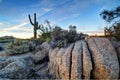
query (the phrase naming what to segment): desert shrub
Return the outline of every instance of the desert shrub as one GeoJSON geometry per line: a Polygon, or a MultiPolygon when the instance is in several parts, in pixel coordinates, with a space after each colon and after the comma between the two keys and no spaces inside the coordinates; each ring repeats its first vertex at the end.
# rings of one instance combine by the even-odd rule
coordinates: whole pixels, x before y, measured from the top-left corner
{"type": "Polygon", "coordinates": [[[39,36],[38,40],[40,44],[41,44],[46,41],[50,41],[49,42],[52,40],[51,39],[50,33],[43,33],[40,35],[39,36]],[[48,39],[49,39],[50,40],[48,40],[48,39]]]}
{"type": "Polygon", "coordinates": [[[34,48],[35,46],[33,44],[26,40],[16,40],[18,39],[14,40],[14,41],[7,44],[6,49],[7,47],[6,52],[11,55],[18,54],[26,53],[30,51],[32,51],[36,48],[34,48]]]}
{"type": "Polygon", "coordinates": [[[54,44],[54,47],[65,47],[72,43],[85,38],[85,34],[81,33],[80,34],[76,32],[75,28],[77,27],[74,26],[70,26],[70,30],[69,31],[61,29],[60,27],[55,27],[55,29],[53,29],[52,33],[51,31],[52,41],[52,45],[54,41],[55,46],[54,44]]]}
{"type": "Polygon", "coordinates": [[[76,28],[76,26],[74,26],[70,25],[69,28],[69,32],[68,30],[64,30],[60,27],[56,25],[54,26],[52,26],[48,23],[50,22],[47,22],[47,26],[41,25],[41,29],[40,29],[42,33],[40,34],[38,39],[41,44],[46,41],[52,44],[50,45],[53,47],[65,47],[70,44],[78,40],[84,39],[85,35],[82,33],[78,34],[80,33],[77,33],[76,28]]]}
{"type": "Polygon", "coordinates": [[[49,43],[50,43],[52,39],[49,37],[45,40],[49,43]]]}
{"type": "Polygon", "coordinates": [[[51,26],[50,22],[47,20],[45,20],[45,24],[41,24],[39,28],[39,30],[40,34],[38,36],[40,37],[38,39],[41,44],[46,41],[50,42],[51,40],[51,33],[53,29],[52,27],[54,26],[51,26]]]}

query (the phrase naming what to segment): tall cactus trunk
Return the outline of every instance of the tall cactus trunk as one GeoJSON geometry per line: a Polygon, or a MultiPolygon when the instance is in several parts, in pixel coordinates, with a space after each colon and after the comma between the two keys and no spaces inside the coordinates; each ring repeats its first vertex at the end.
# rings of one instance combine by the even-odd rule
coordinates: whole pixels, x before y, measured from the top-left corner
{"type": "Polygon", "coordinates": [[[33,29],[34,33],[34,39],[38,38],[37,37],[37,30],[39,27],[38,22],[36,20],[36,13],[34,13],[34,24],[32,21],[30,15],[28,15],[29,19],[29,20],[32,26],[33,24],[34,27],[33,29]]]}
{"type": "Polygon", "coordinates": [[[38,38],[37,37],[37,30],[35,25],[34,30],[34,39],[38,38]]]}

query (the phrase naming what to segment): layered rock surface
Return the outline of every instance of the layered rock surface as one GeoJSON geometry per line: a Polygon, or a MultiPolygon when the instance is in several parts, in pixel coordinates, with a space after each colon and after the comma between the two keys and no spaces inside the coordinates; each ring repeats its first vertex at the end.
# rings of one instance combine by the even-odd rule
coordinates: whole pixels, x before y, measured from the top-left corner
{"type": "Polygon", "coordinates": [[[119,65],[118,60],[119,56],[119,48],[116,44],[117,53],[118,53],[117,55],[116,52],[114,48],[109,40],[104,38],[89,38],[91,39],[87,39],[87,41],[83,40],[78,41],[74,43],[71,43],[68,47],[64,47],[60,48],[56,47],[57,48],[52,49],[50,45],[46,42],[41,45],[36,53],[37,54],[26,54],[13,56],[3,57],[0,56],[0,77],[1,79],[5,78],[10,79],[66,79],[70,80],[87,79],[117,79],[119,75],[119,65]],[[48,53],[49,51],[49,55],[48,53]]]}
{"type": "Polygon", "coordinates": [[[92,38],[88,40],[89,49],[90,49],[94,65],[93,73],[92,74],[93,78],[98,79],[114,79],[118,78],[119,72],[119,65],[117,57],[117,55],[114,48],[113,47],[111,43],[108,39],[100,38],[92,38]]]}
{"type": "Polygon", "coordinates": [[[82,79],[80,78],[88,79],[90,78],[90,74],[92,69],[92,64],[90,54],[88,50],[87,45],[85,42],[86,41],[78,41],[78,42],[71,44],[69,47],[65,48],[56,48],[50,52],[49,56],[50,58],[50,66],[49,64],[51,74],[55,74],[55,77],[61,79],[82,79]]]}
{"type": "Polygon", "coordinates": [[[91,79],[89,78],[98,79],[117,79],[119,74],[119,65],[116,52],[111,43],[108,39],[102,38],[89,38],[87,42],[83,40],[79,41],[76,42],[67,47],[63,48],[56,48],[50,51],[49,56],[50,60],[49,69],[50,73],[53,74],[54,77],[58,79],[91,79]]]}

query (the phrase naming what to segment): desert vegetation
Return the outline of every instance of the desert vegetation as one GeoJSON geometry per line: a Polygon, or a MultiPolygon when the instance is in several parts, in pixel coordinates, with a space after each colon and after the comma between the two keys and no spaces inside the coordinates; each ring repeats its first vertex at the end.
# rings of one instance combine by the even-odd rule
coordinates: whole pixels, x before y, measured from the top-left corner
{"type": "Polygon", "coordinates": [[[6,49],[7,47],[6,52],[7,53],[10,55],[19,54],[21,54],[25,53],[35,50],[35,46],[32,42],[25,40],[16,39],[12,42],[8,43],[6,49]]]}
{"type": "Polygon", "coordinates": [[[116,19],[120,17],[120,7],[118,7],[113,10],[105,10],[100,13],[100,15],[102,19],[109,23],[111,23],[111,25],[104,28],[105,34],[105,36],[90,36],[81,32],[77,32],[77,26],[75,25],[69,25],[67,30],[63,29],[61,26],[57,25],[52,25],[50,21],[45,19],[44,24],[39,22],[38,23],[37,15],[35,12],[33,18],[29,13],[27,17],[30,23],[33,27],[33,38],[27,39],[21,39],[15,38],[11,36],[0,37],[0,51],[6,51],[3,53],[8,55],[3,55],[2,56],[0,52],[0,79],[64,79],[70,80],[87,79],[119,79],[120,77],[120,41],[120,20],[116,19]],[[111,37],[115,37],[115,40],[111,40],[114,39],[111,37]]]}
{"type": "Polygon", "coordinates": [[[102,14],[100,14],[103,19],[109,23],[113,23],[109,26],[105,27],[104,32],[105,30],[105,36],[115,37],[117,40],[120,40],[120,6],[117,7],[113,10],[105,10],[102,12],[100,13],[102,14]]]}

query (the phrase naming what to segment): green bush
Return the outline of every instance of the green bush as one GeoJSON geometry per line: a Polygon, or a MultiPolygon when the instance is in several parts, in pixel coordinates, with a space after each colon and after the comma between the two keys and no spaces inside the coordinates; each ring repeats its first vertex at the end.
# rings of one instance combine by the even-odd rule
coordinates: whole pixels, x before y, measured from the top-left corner
{"type": "Polygon", "coordinates": [[[18,54],[26,53],[30,51],[32,51],[36,48],[34,48],[35,46],[33,44],[26,40],[16,40],[18,39],[14,40],[14,41],[7,44],[6,49],[7,47],[6,52],[11,55],[18,54]]]}
{"type": "MultiPolygon", "coordinates": [[[[84,39],[85,35],[82,33],[80,33],[80,34],[76,32],[76,26],[74,26],[70,25],[69,27],[69,31],[67,30],[63,30],[61,27],[57,26],[51,28],[53,29],[49,29],[48,31],[48,28],[42,25],[43,29],[40,30],[42,30],[42,34],[40,35],[39,36],[38,41],[39,39],[39,43],[41,43],[41,44],[46,41],[50,43],[52,43],[50,44],[54,47],[65,47],[70,44],[74,42],[79,40],[84,39]]],[[[49,26],[51,27],[50,25],[49,26]]]]}
{"type": "MultiPolygon", "coordinates": [[[[61,29],[60,27],[55,27],[55,29],[53,29],[52,33],[51,31],[52,41],[57,43],[54,44],[57,44],[53,47],[65,47],[71,43],[75,42],[79,40],[84,39],[85,35],[82,33],[78,34],[80,33],[77,33],[75,29],[73,30],[69,30],[69,31],[61,29]]],[[[74,26],[70,26],[73,27],[74,29],[74,26]]],[[[76,28],[76,27],[75,26],[75,28],[76,28]]]]}
{"type": "Polygon", "coordinates": [[[52,39],[49,37],[45,40],[49,43],[50,43],[52,39]]]}
{"type": "Polygon", "coordinates": [[[46,41],[50,42],[51,40],[51,38],[50,33],[43,33],[40,35],[39,36],[38,40],[40,44],[41,44],[46,41]]]}

